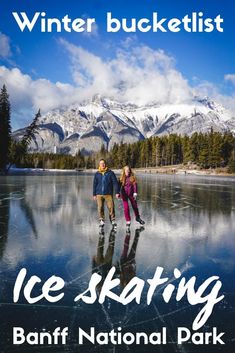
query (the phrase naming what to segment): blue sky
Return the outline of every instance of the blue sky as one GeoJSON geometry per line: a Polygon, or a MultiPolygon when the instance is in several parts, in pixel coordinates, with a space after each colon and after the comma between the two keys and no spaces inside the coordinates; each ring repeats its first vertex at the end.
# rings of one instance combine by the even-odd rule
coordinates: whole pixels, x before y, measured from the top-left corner
{"type": "MultiPolygon", "coordinates": [[[[234,101],[235,67],[235,35],[234,22],[235,4],[233,0],[141,0],[137,1],[129,0],[110,1],[106,0],[89,0],[85,1],[75,0],[59,0],[55,1],[45,0],[26,0],[5,2],[0,0],[0,27],[3,43],[0,47],[8,45],[0,55],[0,65],[10,70],[8,76],[0,75],[1,85],[5,79],[13,91],[15,86],[11,82],[15,76],[10,76],[10,71],[17,67],[22,75],[29,74],[31,85],[41,79],[46,79],[52,85],[58,82],[80,88],[80,81],[74,78],[79,75],[79,69],[84,74],[87,86],[90,76],[89,69],[79,62],[81,54],[75,53],[76,46],[94,56],[108,65],[118,58],[117,49],[125,47],[125,57],[128,62],[128,50],[135,56],[134,47],[142,46],[156,52],[163,50],[167,58],[172,58],[171,68],[186,80],[191,87],[197,86],[202,88],[203,93],[207,86],[208,92],[220,97],[225,96],[230,106],[234,101]],[[122,32],[116,33],[106,33],[106,14],[110,10],[114,16],[119,19],[123,17],[150,18],[153,11],[158,12],[160,16],[169,18],[176,17],[181,18],[185,15],[194,12],[203,11],[205,17],[213,18],[219,14],[224,18],[224,32],[200,33],[188,33],[183,31],[179,33],[140,33],[130,34],[122,32]],[[81,17],[96,17],[97,31],[92,35],[77,33],[41,33],[38,25],[32,32],[21,32],[12,14],[13,11],[19,12],[24,10],[30,17],[37,11],[45,11],[48,17],[62,17],[67,14],[72,18],[81,17]],[[122,44],[128,41],[132,47],[122,44]]],[[[29,112],[31,106],[26,104],[27,97],[15,98],[17,92],[12,91],[14,113],[23,112],[25,103],[25,114],[29,112]]],[[[21,122],[16,122],[17,127],[21,122]]]]}

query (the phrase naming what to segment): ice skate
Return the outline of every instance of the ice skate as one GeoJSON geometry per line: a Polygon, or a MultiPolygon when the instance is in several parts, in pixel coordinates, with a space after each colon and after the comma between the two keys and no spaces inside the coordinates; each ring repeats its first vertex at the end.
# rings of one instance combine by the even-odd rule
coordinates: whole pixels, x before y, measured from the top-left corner
{"type": "Polygon", "coordinates": [[[116,228],[117,230],[117,224],[115,220],[115,219],[111,221],[112,228],[115,230],[116,228]]]}
{"type": "Polygon", "coordinates": [[[145,221],[143,221],[140,217],[136,217],[136,221],[142,225],[146,224],[145,223],[145,221]]]}
{"type": "Polygon", "coordinates": [[[104,227],[105,223],[103,219],[100,219],[99,223],[99,227],[102,229],[104,227]]]}
{"type": "Polygon", "coordinates": [[[131,223],[132,222],[128,221],[126,223],[126,228],[127,232],[130,232],[130,229],[131,223]]]}
{"type": "Polygon", "coordinates": [[[99,230],[99,237],[100,239],[104,238],[105,234],[104,231],[104,227],[100,227],[99,230]]]}

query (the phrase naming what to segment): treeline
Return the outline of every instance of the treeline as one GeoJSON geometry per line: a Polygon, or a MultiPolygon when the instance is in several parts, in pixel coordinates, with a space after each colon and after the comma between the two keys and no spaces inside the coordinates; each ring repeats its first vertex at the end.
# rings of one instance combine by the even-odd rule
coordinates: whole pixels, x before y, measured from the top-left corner
{"type": "Polygon", "coordinates": [[[235,158],[235,137],[229,132],[223,134],[219,132],[216,132],[211,129],[210,133],[195,133],[190,136],[183,136],[174,134],[158,137],[158,136],[149,138],[132,144],[115,144],[110,151],[105,153],[106,158],[113,167],[118,167],[124,164],[129,164],[134,167],[156,167],[190,163],[195,164],[202,168],[213,168],[231,166],[234,164],[235,158]]]}
{"type": "Polygon", "coordinates": [[[26,129],[25,133],[20,141],[17,141],[12,138],[11,117],[11,108],[9,100],[9,96],[5,85],[4,84],[0,92],[0,174],[7,174],[7,173],[12,165],[20,165],[26,156],[28,151],[28,148],[36,130],[37,130],[38,126],[38,121],[40,117],[40,109],[35,116],[31,123],[26,129]]]}
{"type": "Polygon", "coordinates": [[[54,169],[86,169],[95,168],[96,163],[92,156],[83,156],[80,151],[74,156],[62,154],[46,153],[29,153],[25,155],[21,159],[16,165],[16,167],[31,168],[54,169]]]}
{"type": "Polygon", "coordinates": [[[167,136],[157,137],[153,137],[131,144],[124,143],[118,144],[114,144],[110,151],[105,150],[103,145],[100,151],[89,156],[85,156],[79,151],[75,156],[44,153],[35,153],[25,155],[19,166],[39,168],[68,169],[96,168],[100,158],[105,158],[109,166],[113,168],[120,168],[125,165],[128,164],[135,168],[159,167],[164,166],[182,164],[195,164],[201,168],[209,168],[228,167],[228,172],[235,173],[235,137],[229,132],[224,134],[212,131],[206,134],[198,133],[194,133],[191,137],[172,134],[167,136]]]}

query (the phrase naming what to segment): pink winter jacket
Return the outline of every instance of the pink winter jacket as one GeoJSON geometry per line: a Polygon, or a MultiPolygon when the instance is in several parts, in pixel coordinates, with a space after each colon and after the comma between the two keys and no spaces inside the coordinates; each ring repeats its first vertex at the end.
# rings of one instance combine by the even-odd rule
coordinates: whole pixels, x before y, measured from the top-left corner
{"type": "Polygon", "coordinates": [[[136,183],[131,182],[130,177],[126,177],[125,183],[121,188],[121,194],[123,194],[129,196],[133,196],[134,193],[137,193],[137,183],[135,182],[136,183]]]}

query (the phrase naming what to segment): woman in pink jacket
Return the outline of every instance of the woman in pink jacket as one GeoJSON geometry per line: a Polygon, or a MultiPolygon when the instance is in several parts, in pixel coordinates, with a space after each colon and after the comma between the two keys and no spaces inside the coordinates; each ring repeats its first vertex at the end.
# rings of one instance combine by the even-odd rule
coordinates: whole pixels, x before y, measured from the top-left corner
{"type": "Polygon", "coordinates": [[[137,223],[138,222],[142,225],[146,224],[145,223],[140,217],[137,203],[136,198],[137,200],[137,183],[136,178],[134,174],[129,166],[125,166],[122,171],[122,173],[119,180],[120,180],[121,188],[121,196],[123,203],[124,209],[124,213],[126,221],[127,226],[130,226],[131,220],[130,213],[129,204],[129,200],[131,204],[135,215],[137,223]]]}

